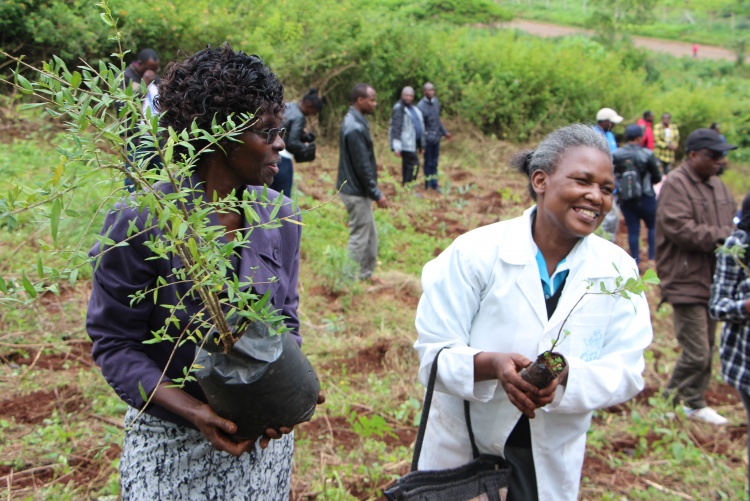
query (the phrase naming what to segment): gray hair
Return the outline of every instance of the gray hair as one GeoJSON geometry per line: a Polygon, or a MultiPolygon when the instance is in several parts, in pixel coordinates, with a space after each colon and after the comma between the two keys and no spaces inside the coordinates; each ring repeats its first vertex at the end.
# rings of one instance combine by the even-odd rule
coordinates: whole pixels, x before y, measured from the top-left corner
{"type": "MultiPolygon", "coordinates": [[[[511,161],[511,166],[525,174],[531,179],[533,172],[540,170],[548,174],[553,172],[563,154],[571,148],[584,147],[590,147],[601,151],[611,158],[611,152],[607,141],[603,135],[591,126],[583,124],[574,124],[557,129],[544,138],[535,150],[518,152],[511,161]]],[[[530,193],[533,199],[536,200],[536,194],[529,184],[530,193]]]]}

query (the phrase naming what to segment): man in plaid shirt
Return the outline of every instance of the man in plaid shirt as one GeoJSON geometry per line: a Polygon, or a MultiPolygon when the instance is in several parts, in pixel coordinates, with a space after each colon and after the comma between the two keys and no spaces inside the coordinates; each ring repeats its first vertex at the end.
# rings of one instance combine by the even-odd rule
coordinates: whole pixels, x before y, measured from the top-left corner
{"type": "MultiPolygon", "coordinates": [[[[715,319],[724,322],[720,346],[720,355],[724,380],[737,389],[745,408],[747,414],[750,418],[750,280],[747,265],[750,254],[746,251],[750,229],[750,193],[743,201],[740,221],[737,224],[737,228],[727,240],[722,251],[718,253],[716,270],[712,287],[709,308],[711,316],[715,319]],[[745,248],[745,256],[738,255],[736,251],[745,248]]],[[[750,460],[750,444],[747,456],[750,460]]]]}
{"type": "Polygon", "coordinates": [[[675,160],[675,152],[678,148],[680,137],[678,128],[674,125],[670,123],[672,116],[668,113],[664,113],[659,124],[653,125],[654,147],[654,154],[660,160],[664,174],[667,174],[673,167],[675,160]]]}

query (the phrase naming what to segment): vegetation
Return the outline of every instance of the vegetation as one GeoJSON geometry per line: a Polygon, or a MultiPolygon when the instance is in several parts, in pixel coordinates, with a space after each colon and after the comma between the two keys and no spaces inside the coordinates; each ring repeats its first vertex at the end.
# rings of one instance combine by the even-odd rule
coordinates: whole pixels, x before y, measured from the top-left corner
{"type": "Polygon", "coordinates": [[[567,25],[594,28],[602,34],[620,33],[678,40],[694,43],[720,45],[736,50],[750,37],[750,4],[742,0],[586,0],[502,0],[500,4],[520,17],[567,25]]]}
{"type": "MultiPolygon", "coordinates": [[[[146,3],[130,0],[112,0],[113,10],[123,30],[123,46],[134,51],[149,46],[159,50],[164,65],[181,51],[191,52],[208,44],[231,43],[234,48],[259,54],[283,77],[289,98],[297,96],[309,87],[316,86],[329,102],[320,119],[321,132],[330,140],[337,138],[338,124],[348,104],[351,86],[365,80],[376,88],[381,105],[374,119],[384,123],[403,85],[421,86],[427,79],[435,83],[446,114],[463,117],[489,135],[520,142],[533,140],[562,124],[592,121],[597,110],[608,105],[633,123],[646,108],[672,112],[674,122],[685,132],[718,120],[730,141],[746,141],[750,88],[747,82],[748,71],[726,62],[684,61],[648,54],[625,44],[609,46],[584,38],[557,41],[543,40],[492,27],[493,22],[509,17],[489,0],[423,0],[416,2],[393,0],[343,2],[320,0],[313,9],[306,0],[285,0],[251,5],[237,0],[198,1],[178,4],[165,0],[146,3]]],[[[0,30],[0,47],[17,54],[29,53],[29,61],[56,53],[74,69],[80,56],[92,63],[116,51],[100,22],[87,22],[83,28],[63,15],[48,17],[56,9],[69,9],[77,19],[88,19],[94,9],[82,2],[51,1],[47,10],[42,3],[13,0],[2,4],[0,18],[15,26],[14,30],[0,30]],[[25,44],[34,37],[41,37],[33,47],[25,44]],[[75,47],[65,48],[69,41],[75,41],[75,47]]],[[[7,72],[15,67],[6,61],[1,63],[7,72]]]]}
{"type": "MultiPolygon", "coordinates": [[[[349,265],[340,250],[347,246],[346,211],[338,204],[329,204],[304,216],[300,318],[305,350],[319,374],[327,400],[310,423],[296,428],[294,499],[378,499],[380,489],[408,470],[423,389],[416,381],[418,362],[412,348],[421,266],[470,228],[519,215],[530,203],[526,180],[503,166],[517,147],[505,142],[532,139],[560,123],[590,119],[604,101],[633,121],[643,109],[670,110],[683,131],[719,119],[731,141],[741,139],[747,126],[744,69],[721,63],[679,61],[583,39],[547,42],[490,28],[459,26],[450,14],[419,18],[400,15],[414,3],[380,2],[346,4],[325,0],[314,10],[301,0],[290,0],[255,7],[251,24],[236,21],[249,7],[217,1],[209,5],[198,0],[175,9],[160,1],[117,14],[128,23],[152,26],[134,46],[155,45],[166,63],[177,47],[190,50],[228,38],[239,49],[260,53],[287,82],[291,96],[314,83],[329,95],[329,105],[319,125],[330,137],[319,146],[319,160],[295,166],[299,205],[305,211],[333,197],[338,154],[334,131],[346,105],[345,93],[354,81],[369,80],[380,90],[380,110],[372,126],[383,189],[393,207],[375,213],[380,239],[379,286],[352,284],[339,278],[349,265]],[[386,120],[391,100],[405,82],[417,85],[428,78],[436,82],[455,139],[444,144],[440,164],[442,195],[401,187],[399,163],[386,146],[386,120]]],[[[82,324],[90,286],[87,267],[81,267],[74,286],[63,284],[48,293],[40,289],[36,302],[0,309],[0,484],[8,498],[62,500],[118,495],[118,456],[125,405],[112,391],[90,359],[90,347],[82,324]]],[[[597,412],[591,425],[581,499],[741,499],[745,492],[745,414],[736,393],[717,377],[709,384],[709,403],[730,418],[732,426],[721,430],[667,414],[672,410],[659,395],[677,358],[669,306],[657,309],[658,297],[648,292],[656,336],[646,355],[646,390],[630,403],[597,412]]],[[[123,173],[93,169],[85,177],[83,165],[73,163],[62,175],[76,175],[82,189],[66,196],[56,232],[45,218],[20,213],[13,219],[0,207],[5,223],[0,229],[0,275],[16,281],[37,275],[37,250],[80,241],[84,254],[95,241],[102,201],[122,187],[123,173]]],[[[54,189],[57,170],[76,145],[59,134],[60,122],[18,105],[27,99],[18,92],[0,98],[0,151],[0,191],[24,197],[54,189]]],[[[737,155],[725,177],[737,197],[744,195],[750,172],[737,155]]],[[[75,9],[82,4],[61,1],[45,5],[75,9]]],[[[95,50],[97,58],[114,50],[95,50]]],[[[22,4],[5,1],[0,9],[22,4]]],[[[41,11],[41,3],[24,2],[41,11]]],[[[80,29],[97,30],[95,22],[80,29]]],[[[55,212],[52,203],[39,206],[55,212]]]]}

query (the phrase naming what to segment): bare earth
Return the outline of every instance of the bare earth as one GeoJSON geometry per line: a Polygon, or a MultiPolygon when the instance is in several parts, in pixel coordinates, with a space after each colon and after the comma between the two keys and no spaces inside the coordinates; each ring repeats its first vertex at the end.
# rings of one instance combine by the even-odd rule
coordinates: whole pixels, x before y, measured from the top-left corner
{"type": "MultiPolygon", "coordinates": [[[[514,28],[535,35],[543,37],[555,37],[582,34],[592,35],[593,31],[572,27],[519,19],[515,19],[507,23],[503,23],[503,27],[514,28]]],[[[636,47],[643,47],[656,52],[667,53],[676,56],[692,56],[692,44],[690,43],[636,36],[631,36],[636,47]]],[[[733,51],[718,46],[699,45],[698,57],[703,58],[736,61],[736,56],[733,51]]]]}

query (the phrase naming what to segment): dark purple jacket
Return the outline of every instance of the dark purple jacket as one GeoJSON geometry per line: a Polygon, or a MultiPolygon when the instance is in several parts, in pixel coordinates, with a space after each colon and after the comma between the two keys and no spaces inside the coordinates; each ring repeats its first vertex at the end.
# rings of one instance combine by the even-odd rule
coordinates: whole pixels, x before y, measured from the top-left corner
{"type": "MultiPolygon", "coordinates": [[[[153,294],[149,294],[140,302],[131,304],[130,295],[153,287],[161,275],[169,284],[159,290],[158,304],[176,304],[191,285],[176,283],[171,269],[184,267],[179,257],[171,255],[167,258],[147,259],[154,255],[143,243],[161,234],[156,228],[129,239],[128,246],[109,248],[94,265],[93,288],[87,313],[87,331],[93,342],[92,354],[107,381],[124,401],[136,409],[141,409],[145,403],[139,391],[139,382],[149,395],[160,382],[183,377],[183,368],[190,366],[195,357],[196,345],[188,341],[178,348],[162,379],[162,373],[174,348],[174,343],[165,340],[151,345],[143,342],[154,338],[151,332],[164,327],[170,311],[153,303],[153,294]]],[[[252,279],[254,288],[260,295],[271,289],[271,302],[288,318],[285,322],[297,342],[301,344],[297,311],[299,296],[297,290],[301,226],[284,221],[279,228],[253,230],[250,236],[251,245],[242,248],[239,277],[252,279]]],[[[145,228],[147,212],[140,212],[133,202],[118,204],[116,210],[108,214],[102,232],[115,242],[126,240],[131,220],[135,220],[138,230],[145,228]]],[[[186,326],[193,330],[197,328],[196,322],[189,326],[189,319],[204,308],[197,298],[184,298],[185,310],[178,313],[180,328],[171,323],[166,333],[176,340],[186,326]]],[[[151,404],[146,410],[149,414],[179,424],[193,427],[189,422],[159,406],[151,404]]],[[[204,402],[205,398],[197,382],[187,382],[183,390],[204,402]]],[[[271,208],[256,203],[255,210],[264,222],[268,222],[271,208]]],[[[285,197],[285,202],[277,217],[292,215],[291,201],[285,197]]],[[[96,243],[90,253],[92,257],[100,254],[100,244],[96,243]]],[[[268,189],[268,199],[275,199],[279,193],[268,189]]],[[[218,220],[213,212],[210,217],[213,224],[218,225],[218,220]]],[[[246,187],[260,194],[261,187],[246,187]]],[[[164,185],[162,192],[172,192],[171,187],[164,185]]]]}

